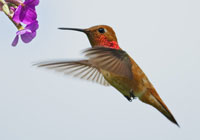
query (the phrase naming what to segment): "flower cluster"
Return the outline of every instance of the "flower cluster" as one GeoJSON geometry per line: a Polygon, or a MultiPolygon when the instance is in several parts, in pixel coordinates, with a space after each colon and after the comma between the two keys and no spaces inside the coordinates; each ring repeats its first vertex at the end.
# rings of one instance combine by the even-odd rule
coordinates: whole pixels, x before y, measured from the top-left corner
{"type": "Polygon", "coordinates": [[[12,21],[16,26],[18,29],[17,33],[16,31],[16,36],[12,43],[12,46],[16,46],[18,42],[19,38],[20,35],[22,40],[25,43],[29,43],[36,35],[36,30],[38,29],[39,25],[37,19],[37,15],[35,7],[39,4],[39,0],[26,0],[23,2],[20,0],[0,0],[0,10],[3,10],[6,14],[12,21]],[[7,6],[8,7],[7,9],[3,6],[7,6]],[[22,24],[25,24],[25,27],[22,26],[22,24]]]}

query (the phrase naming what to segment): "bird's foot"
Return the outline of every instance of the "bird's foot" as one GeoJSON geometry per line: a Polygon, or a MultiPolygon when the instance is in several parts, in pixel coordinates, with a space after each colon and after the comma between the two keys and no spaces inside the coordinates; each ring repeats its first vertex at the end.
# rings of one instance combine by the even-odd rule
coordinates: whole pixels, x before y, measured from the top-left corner
{"type": "Polygon", "coordinates": [[[130,93],[130,97],[133,99],[137,98],[136,97],[133,93],[133,92],[132,88],[129,93],[130,93]]]}
{"type": "Polygon", "coordinates": [[[129,93],[129,96],[125,96],[125,97],[129,102],[133,102],[131,101],[137,97],[133,94],[133,90],[131,89],[129,93]]]}
{"type": "Polygon", "coordinates": [[[132,98],[128,96],[125,96],[126,99],[130,102],[132,102],[132,98]]]}

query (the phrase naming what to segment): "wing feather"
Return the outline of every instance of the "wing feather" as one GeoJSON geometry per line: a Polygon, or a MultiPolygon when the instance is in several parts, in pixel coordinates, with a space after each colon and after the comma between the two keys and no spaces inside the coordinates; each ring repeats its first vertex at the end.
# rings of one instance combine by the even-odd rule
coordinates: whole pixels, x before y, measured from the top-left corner
{"type": "Polygon", "coordinates": [[[99,68],[100,69],[106,70],[113,73],[126,77],[130,79],[132,79],[133,78],[131,68],[132,70],[132,65],[128,54],[124,51],[122,50],[118,50],[110,48],[100,47],[94,47],[96,48],[91,48],[84,51],[86,57],[88,57],[90,62],[95,66],[99,68]]]}
{"type": "Polygon", "coordinates": [[[60,61],[52,62],[54,61],[43,62],[36,64],[35,65],[39,67],[43,67],[45,68],[54,70],[58,72],[61,72],[67,75],[71,75],[75,77],[79,77],[80,79],[84,79],[98,83],[105,86],[109,86],[109,84],[100,72],[98,68],[94,66],[87,60],[82,60],[80,61],[60,61]],[[100,79],[101,77],[101,81],[100,79]]]}

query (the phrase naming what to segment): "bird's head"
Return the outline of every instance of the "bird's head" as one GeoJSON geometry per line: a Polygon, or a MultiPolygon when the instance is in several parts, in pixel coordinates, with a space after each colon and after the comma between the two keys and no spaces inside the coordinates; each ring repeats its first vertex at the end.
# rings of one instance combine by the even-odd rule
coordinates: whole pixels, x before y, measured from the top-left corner
{"type": "Polygon", "coordinates": [[[94,26],[89,28],[84,29],[74,28],[60,28],[58,29],[66,30],[70,30],[79,31],[85,33],[87,35],[92,47],[97,47],[97,46],[113,48],[114,49],[120,49],[119,45],[118,44],[116,36],[114,31],[110,26],[104,25],[96,25],[98,26],[94,26]]]}

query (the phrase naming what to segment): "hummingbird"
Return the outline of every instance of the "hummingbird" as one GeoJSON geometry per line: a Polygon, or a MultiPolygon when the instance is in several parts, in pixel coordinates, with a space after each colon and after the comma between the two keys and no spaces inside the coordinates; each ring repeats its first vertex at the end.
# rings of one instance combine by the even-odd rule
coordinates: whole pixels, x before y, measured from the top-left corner
{"type": "Polygon", "coordinates": [[[179,126],[179,125],[172,114],[168,108],[162,100],[153,86],[145,74],[142,70],[137,64],[128,54],[128,53],[121,49],[118,43],[116,35],[114,31],[110,26],[104,25],[99,25],[84,29],[76,28],[58,28],[64,30],[70,30],[82,32],[86,34],[88,38],[92,48],[87,49],[83,52],[86,58],[87,59],[76,61],[48,61],[35,64],[39,67],[43,67],[57,71],[65,74],[70,75],[95,82],[105,86],[112,86],[118,90],[128,101],[132,101],[133,99],[138,98],[143,102],[150,105],[154,107],[164,115],[168,119],[173,123],[179,126]]]}

